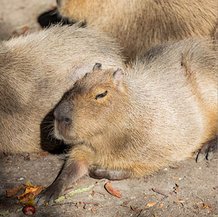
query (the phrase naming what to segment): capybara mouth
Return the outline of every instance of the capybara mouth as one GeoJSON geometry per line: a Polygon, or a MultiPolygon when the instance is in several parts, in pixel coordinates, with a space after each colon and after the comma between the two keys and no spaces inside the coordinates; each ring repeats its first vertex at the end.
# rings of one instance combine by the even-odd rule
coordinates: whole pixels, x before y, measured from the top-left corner
{"type": "Polygon", "coordinates": [[[83,143],[83,140],[79,139],[77,136],[73,136],[69,135],[68,130],[67,131],[66,127],[62,127],[61,124],[57,123],[57,121],[55,121],[54,128],[54,134],[55,138],[59,139],[57,140],[62,140],[64,143],[69,144],[78,144],[83,143]]]}
{"type": "Polygon", "coordinates": [[[65,127],[61,124],[56,121],[55,120],[54,127],[54,135],[57,139],[62,140],[67,144],[73,143],[72,142],[72,141],[70,137],[68,135],[66,127],[65,127]]]}
{"type": "Polygon", "coordinates": [[[56,130],[55,128],[54,135],[58,140],[62,140],[63,142],[67,144],[71,144],[73,142],[71,138],[69,138],[65,135],[63,135],[57,128],[56,130]]]}

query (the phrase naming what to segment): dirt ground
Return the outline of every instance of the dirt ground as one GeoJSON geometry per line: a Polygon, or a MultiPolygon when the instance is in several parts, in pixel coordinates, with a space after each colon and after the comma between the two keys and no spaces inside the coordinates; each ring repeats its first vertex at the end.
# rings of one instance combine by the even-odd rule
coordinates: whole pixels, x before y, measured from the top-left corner
{"type": "MultiPolygon", "coordinates": [[[[173,168],[166,168],[152,176],[139,179],[119,181],[112,182],[112,185],[122,193],[122,198],[117,198],[107,193],[103,186],[108,180],[96,180],[87,176],[79,181],[73,188],[75,195],[68,198],[63,201],[52,206],[42,207],[38,207],[34,216],[39,217],[84,217],[88,216],[105,217],[122,217],[126,216],[139,217],[196,217],[201,217],[205,216],[218,217],[218,154],[216,153],[211,161],[204,160],[200,162],[196,163],[194,158],[180,163],[173,168]],[[78,189],[83,192],[76,192],[75,189],[78,189]]],[[[4,155],[0,156],[0,216],[19,217],[24,216],[21,210],[23,208],[16,201],[5,197],[5,190],[29,181],[35,185],[39,185],[46,186],[52,182],[58,173],[62,163],[61,157],[52,155],[43,156],[39,154],[24,154],[15,156],[11,155],[4,155]]],[[[26,31],[38,31],[40,27],[37,22],[37,17],[42,13],[50,9],[55,6],[55,0],[1,0],[0,15],[0,40],[6,39],[26,31]]]]}

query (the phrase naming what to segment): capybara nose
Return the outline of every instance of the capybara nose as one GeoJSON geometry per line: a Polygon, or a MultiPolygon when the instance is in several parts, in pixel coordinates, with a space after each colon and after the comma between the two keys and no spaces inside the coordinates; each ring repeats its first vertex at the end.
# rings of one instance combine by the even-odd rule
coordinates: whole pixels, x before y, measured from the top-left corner
{"type": "Polygon", "coordinates": [[[68,103],[66,102],[65,102],[61,104],[57,106],[57,107],[54,111],[54,116],[56,121],[65,125],[70,125],[72,122],[71,111],[68,103]]]}

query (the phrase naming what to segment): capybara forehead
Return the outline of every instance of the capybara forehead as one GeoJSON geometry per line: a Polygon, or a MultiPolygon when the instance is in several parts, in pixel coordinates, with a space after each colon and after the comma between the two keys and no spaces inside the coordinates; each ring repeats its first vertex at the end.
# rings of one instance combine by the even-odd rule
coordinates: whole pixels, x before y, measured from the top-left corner
{"type": "Polygon", "coordinates": [[[113,85],[113,82],[112,78],[114,70],[97,70],[86,74],[83,78],[79,80],[75,83],[71,93],[73,95],[78,94],[80,95],[92,92],[96,89],[103,87],[101,88],[111,86],[113,85]]]}

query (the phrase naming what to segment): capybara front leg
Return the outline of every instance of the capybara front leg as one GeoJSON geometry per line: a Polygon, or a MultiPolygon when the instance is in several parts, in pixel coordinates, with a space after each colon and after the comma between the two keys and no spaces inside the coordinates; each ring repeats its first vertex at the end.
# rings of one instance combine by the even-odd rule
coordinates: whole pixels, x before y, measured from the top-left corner
{"type": "Polygon", "coordinates": [[[71,161],[67,160],[59,174],[53,183],[49,186],[37,197],[36,201],[38,205],[46,204],[50,204],[54,202],[57,198],[63,194],[64,192],[70,185],[71,184],[75,182],[84,175],[88,172],[86,163],[81,161],[71,161]]]}

